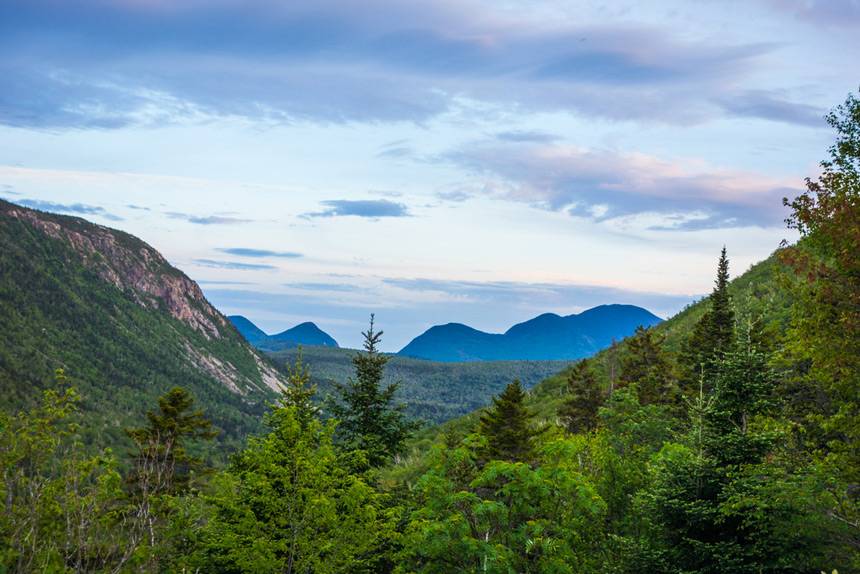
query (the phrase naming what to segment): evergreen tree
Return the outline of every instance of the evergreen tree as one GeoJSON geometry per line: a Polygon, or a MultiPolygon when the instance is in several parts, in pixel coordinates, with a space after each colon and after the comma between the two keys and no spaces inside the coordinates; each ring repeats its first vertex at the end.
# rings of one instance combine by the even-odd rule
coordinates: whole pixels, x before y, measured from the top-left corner
{"type": "Polygon", "coordinates": [[[127,511],[130,519],[130,546],[140,546],[141,571],[157,571],[161,561],[176,541],[170,539],[171,520],[175,520],[179,513],[176,504],[178,498],[188,494],[191,488],[195,470],[198,474],[207,473],[212,470],[203,466],[203,460],[186,452],[186,441],[213,440],[218,432],[211,429],[211,419],[204,419],[202,409],[190,412],[195,400],[186,389],[176,386],[158,398],[159,412],[147,411],[148,425],[137,429],[122,429],[134,442],[138,450],[132,454],[133,470],[125,480],[131,489],[127,511]]]}
{"type": "Polygon", "coordinates": [[[811,495],[803,490],[804,476],[795,474],[795,462],[778,459],[776,426],[771,418],[775,405],[771,397],[776,379],[766,356],[758,351],[746,340],[725,353],[715,365],[711,401],[701,402],[691,418],[695,422],[681,445],[668,443],[654,460],[653,484],[641,497],[650,525],[653,563],[635,565],[638,570],[672,573],[722,573],[799,572],[812,571],[826,536],[815,523],[817,514],[810,511],[802,497],[811,495]],[[696,415],[703,415],[700,423],[696,421],[696,415]]]}
{"type": "MultiPolygon", "coordinates": [[[[295,415],[301,424],[306,427],[320,414],[322,408],[313,401],[316,390],[316,384],[307,388],[310,379],[309,370],[309,365],[303,365],[301,344],[294,368],[287,364],[286,369],[289,376],[287,386],[278,385],[281,395],[278,401],[279,407],[290,407],[294,409],[295,415]]],[[[275,424],[275,420],[270,417],[266,420],[271,424],[275,424]]]]}
{"type": "Polygon", "coordinates": [[[202,459],[189,455],[186,450],[186,441],[213,440],[218,432],[211,429],[211,419],[204,419],[202,410],[188,412],[196,401],[186,389],[176,386],[158,398],[159,412],[147,411],[148,425],[137,429],[123,429],[134,442],[139,452],[132,454],[135,469],[128,481],[141,496],[148,496],[162,494],[177,495],[187,491],[191,484],[193,469],[204,470],[202,459]]]}
{"type": "Polygon", "coordinates": [[[674,368],[668,357],[662,348],[663,338],[654,338],[652,329],[639,326],[636,330],[634,336],[628,340],[628,350],[629,354],[622,362],[622,369],[619,377],[623,387],[634,383],[638,385],[638,391],[639,401],[643,406],[653,404],[667,404],[672,398],[675,387],[674,368]]]}
{"type": "Polygon", "coordinates": [[[687,341],[683,343],[680,360],[683,372],[680,385],[686,394],[692,394],[703,377],[707,386],[714,377],[716,363],[728,352],[732,350],[735,339],[735,313],[728,290],[729,280],[729,263],[725,247],[723,247],[718,264],[717,276],[714,289],[708,299],[709,308],[694,327],[693,332],[687,341]]]}
{"type": "Polygon", "coordinates": [[[558,416],[568,433],[573,434],[589,431],[597,427],[599,409],[604,403],[606,398],[594,374],[590,371],[587,359],[583,359],[574,365],[573,370],[567,381],[568,391],[571,395],[559,409],[558,416]]]}
{"type": "Polygon", "coordinates": [[[535,413],[528,410],[524,403],[526,394],[522,389],[519,380],[515,379],[496,397],[492,397],[493,405],[480,415],[479,420],[478,432],[487,439],[486,455],[489,460],[497,460],[511,462],[531,462],[533,457],[537,433],[532,427],[532,420],[535,413]]]}
{"type": "Polygon", "coordinates": [[[295,406],[275,407],[269,416],[273,430],[267,436],[250,438],[246,449],[233,456],[218,493],[208,498],[214,507],[214,515],[202,535],[202,548],[191,562],[200,572],[225,573],[301,573],[332,574],[365,567],[372,551],[387,541],[392,534],[395,518],[384,506],[384,496],[374,491],[366,474],[350,472],[336,453],[332,440],[336,422],[304,421],[295,406]]]}
{"type": "Polygon", "coordinates": [[[385,365],[390,358],[379,352],[378,347],[383,331],[374,332],[374,316],[372,313],[369,331],[361,333],[364,337],[364,353],[360,352],[351,355],[355,378],[350,377],[346,385],[335,383],[341,402],[333,402],[329,407],[330,414],[339,421],[338,432],[341,447],[348,451],[361,450],[365,452],[368,464],[375,469],[385,466],[391,459],[405,451],[406,442],[413,432],[422,425],[423,421],[407,421],[403,412],[404,404],[393,406],[396,391],[400,386],[399,382],[382,387],[385,365]]]}

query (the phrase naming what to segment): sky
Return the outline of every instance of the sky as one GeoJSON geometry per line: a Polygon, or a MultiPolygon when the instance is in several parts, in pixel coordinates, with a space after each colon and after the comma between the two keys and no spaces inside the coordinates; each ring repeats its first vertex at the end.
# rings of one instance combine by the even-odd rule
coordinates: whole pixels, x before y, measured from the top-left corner
{"type": "Polygon", "coordinates": [[[823,117],[860,87],[860,0],[665,0],[639,1],[517,0],[4,0],[0,5],[0,198],[30,207],[79,217],[138,235],[199,284],[210,301],[225,314],[245,316],[271,335],[311,320],[345,347],[358,348],[373,312],[384,351],[397,351],[432,325],[459,322],[494,334],[543,313],[572,314],[602,304],[635,304],[666,318],[712,291],[720,249],[727,247],[733,277],[795,237],[781,199],[802,193],[806,176],[815,178],[836,136],[823,117]]]}

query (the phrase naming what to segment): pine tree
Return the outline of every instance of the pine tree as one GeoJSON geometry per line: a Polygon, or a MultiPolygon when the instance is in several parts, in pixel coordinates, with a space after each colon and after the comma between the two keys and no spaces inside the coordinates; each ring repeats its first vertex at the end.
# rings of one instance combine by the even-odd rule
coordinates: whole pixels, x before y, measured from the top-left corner
{"type": "Polygon", "coordinates": [[[528,410],[524,403],[526,394],[522,389],[519,380],[515,379],[496,397],[492,397],[493,406],[487,409],[479,418],[478,432],[487,438],[486,456],[490,460],[498,460],[510,462],[530,462],[533,457],[537,433],[532,427],[532,420],[535,413],[528,410]]]}
{"type": "Polygon", "coordinates": [[[568,433],[573,434],[589,431],[596,428],[598,420],[597,416],[599,409],[604,403],[606,398],[594,374],[590,371],[587,359],[583,359],[574,365],[573,370],[567,381],[568,391],[571,395],[560,408],[558,414],[560,420],[565,427],[568,433]]]}
{"type": "Polygon", "coordinates": [[[403,412],[404,404],[394,406],[395,393],[400,386],[399,382],[382,387],[385,366],[389,358],[377,349],[383,331],[374,332],[374,317],[372,313],[369,331],[363,332],[365,353],[359,352],[350,355],[354,371],[354,377],[349,377],[347,385],[334,383],[340,395],[340,402],[332,402],[329,408],[331,415],[339,421],[338,434],[340,447],[348,451],[360,450],[365,452],[368,464],[374,468],[380,468],[405,451],[406,442],[413,432],[422,425],[424,421],[407,421],[403,412]]]}

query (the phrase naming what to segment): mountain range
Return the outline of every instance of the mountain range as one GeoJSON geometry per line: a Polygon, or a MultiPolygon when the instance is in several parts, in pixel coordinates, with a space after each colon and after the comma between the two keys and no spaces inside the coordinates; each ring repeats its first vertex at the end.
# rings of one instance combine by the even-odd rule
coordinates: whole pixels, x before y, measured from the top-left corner
{"type": "Polygon", "coordinates": [[[577,314],[563,316],[547,313],[525,322],[515,325],[503,334],[489,334],[458,323],[432,327],[399,351],[398,355],[445,362],[514,360],[573,360],[589,356],[611,344],[613,338],[620,340],[632,334],[639,325],[646,327],[659,324],[663,320],[643,308],[630,305],[602,305],[577,314]]]}
{"type": "Polygon", "coordinates": [[[305,322],[275,335],[268,335],[248,319],[240,315],[233,315],[227,317],[245,338],[250,343],[257,348],[269,352],[290,348],[294,348],[299,345],[323,346],[337,348],[339,347],[338,343],[329,335],[320,329],[312,322],[305,322]]]}
{"type": "MultiPolygon", "coordinates": [[[[620,340],[632,334],[638,326],[653,326],[663,322],[661,318],[638,306],[614,304],[598,306],[578,314],[563,316],[547,313],[515,325],[503,334],[487,333],[459,323],[452,323],[432,327],[414,339],[396,354],[400,356],[440,362],[507,361],[546,361],[573,360],[589,356],[610,345],[613,339],[620,340]]],[[[337,342],[311,322],[304,323],[275,335],[268,335],[247,318],[236,315],[227,317],[253,346],[268,353],[286,350],[302,345],[338,347],[337,342]]]]}

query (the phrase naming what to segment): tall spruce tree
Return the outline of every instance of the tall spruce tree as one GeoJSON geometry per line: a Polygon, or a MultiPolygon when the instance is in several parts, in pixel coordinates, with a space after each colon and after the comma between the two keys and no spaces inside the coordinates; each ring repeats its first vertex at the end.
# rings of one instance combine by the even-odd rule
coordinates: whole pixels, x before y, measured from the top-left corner
{"type": "MultiPolygon", "coordinates": [[[[294,368],[287,364],[286,369],[289,376],[287,386],[278,384],[281,396],[278,400],[279,406],[283,408],[292,407],[296,418],[303,427],[308,427],[311,421],[315,419],[323,409],[312,400],[316,390],[316,385],[307,386],[310,380],[309,365],[303,364],[301,344],[298,350],[297,360],[294,368]]],[[[270,415],[268,421],[270,425],[277,422],[270,415]]]]}
{"type": "Polygon", "coordinates": [[[330,403],[329,410],[332,416],[339,421],[338,434],[340,447],[348,451],[362,450],[366,453],[367,461],[372,468],[380,468],[387,464],[396,456],[405,452],[406,442],[411,435],[424,421],[407,421],[403,412],[405,404],[394,405],[395,394],[400,385],[398,381],[383,387],[384,370],[389,357],[377,350],[383,331],[374,332],[374,315],[372,314],[368,331],[363,332],[365,352],[358,352],[350,355],[354,371],[354,378],[350,377],[347,384],[334,383],[340,396],[340,401],[330,403]]]}
{"type": "Polygon", "coordinates": [[[733,350],[736,338],[735,329],[735,311],[728,291],[729,279],[729,263],[725,246],[721,251],[714,288],[708,299],[709,308],[694,327],[692,335],[682,346],[680,361],[683,370],[680,386],[685,393],[690,394],[697,388],[700,380],[704,378],[706,390],[710,390],[711,382],[716,374],[716,364],[728,352],[733,350]]]}

